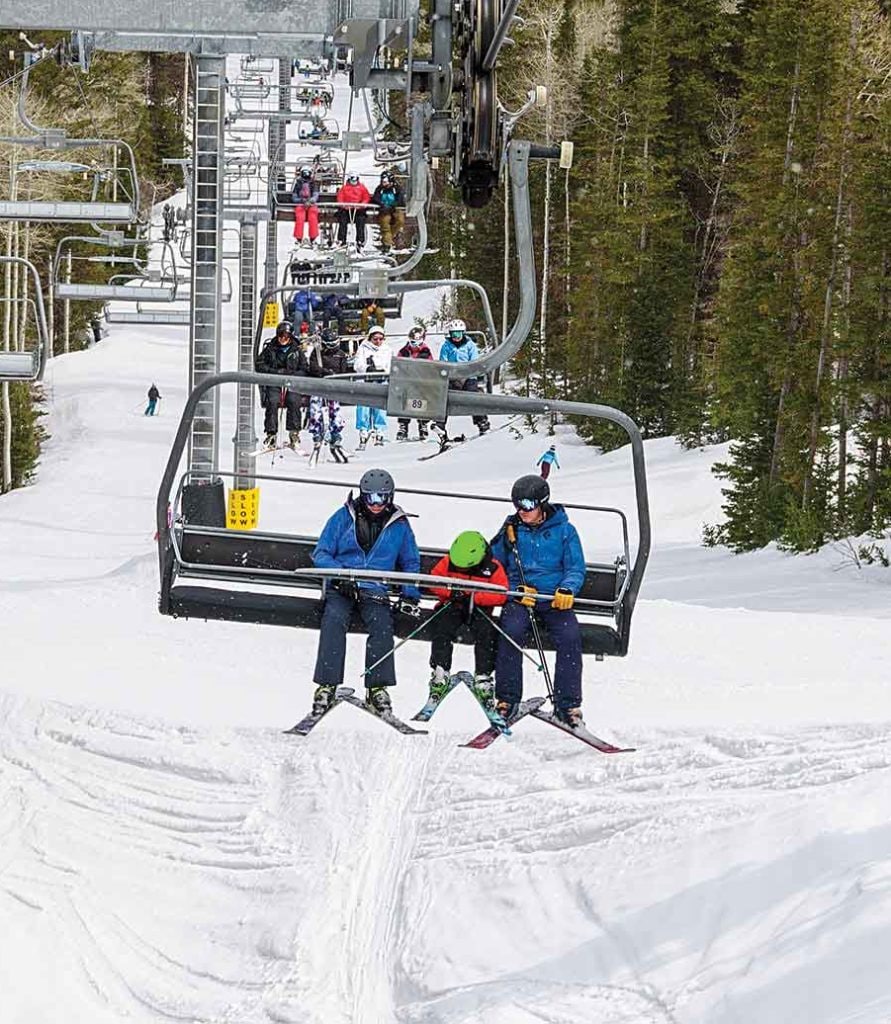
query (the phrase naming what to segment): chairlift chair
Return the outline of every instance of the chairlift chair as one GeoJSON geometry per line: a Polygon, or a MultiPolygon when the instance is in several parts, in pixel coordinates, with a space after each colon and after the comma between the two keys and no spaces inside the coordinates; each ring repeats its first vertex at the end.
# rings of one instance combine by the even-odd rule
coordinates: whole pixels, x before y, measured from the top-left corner
{"type": "Polygon", "coordinates": [[[39,149],[85,149],[115,147],[120,153],[117,161],[95,165],[55,159],[32,159],[18,163],[17,172],[30,174],[80,176],[90,180],[89,196],[81,200],[0,200],[0,220],[110,224],[129,224],[137,221],[139,208],[139,188],[134,155],[130,146],[121,140],[70,139],[62,132],[52,135],[48,132],[41,137],[3,137],[0,142],[39,149]],[[126,197],[125,201],[119,200],[121,195],[126,197]]]}
{"type": "MultiPolygon", "coordinates": [[[[196,477],[187,471],[175,479],[200,397],[209,389],[233,383],[274,386],[354,404],[386,405],[385,386],[335,378],[313,379],[235,372],[213,376],[195,388],[187,401],[158,494],[156,507],[161,583],[160,612],[170,616],[319,629],[326,573],[314,571],[311,556],[318,537],[299,533],[227,530],[222,519],[194,512],[183,497],[196,483],[196,477]]],[[[650,527],[642,440],[636,425],[625,415],[606,406],[457,392],[448,399],[448,415],[549,415],[555,412],[584,418],[607,420],[625,429],[631,442],[638,529],[637,549],[632,559],[626,513],[622,509],[568,502],[565,507],[615,516],[623,539],[613,562],[590,562],[573,608],[580,618],[583,652],[598,656],[624,656],[628,651],[632,614],[649,555],[650,527]]],[[[256,482],[274,481],[296,492],[288,507],[300,508],[299,494],[314,486],[337,487],[341,494],[355,487],[355,480],[323,481],[317,478],[255,475],[256,482]]],[[[510,505],[507,496],[470,494],[398,487],[399,496],[420,494],[449,502],[464,501],[510,505]]],[[[427,572],[446,549],[423,547],[421,572],[427,572]]],[[[402,622],[396,617],[396,635],[405,636],[419,624],[402,622]]],[[[218,473],[221,509],[223,481],[235,479],[234,473],[218,473]]],[[[422,611],[422,622],[432,615],[432,597],[422,611]]],[[[350,631],[361,632],[364,628],[354,620],[350,631]]],[[[501,520],[496,512],[493,527],[501,520]]]]}
{"type": "Polygon", "coordinates": [[[50,348],[50,344],[40,277],[33,263],[26,259],[15,256],[0,256],[0,280],[6,280],[5,268],[12,268],[14,273],[21,268],[29,274],[33,285],[33,295],[25,299],[21,298],[15,299],[7,295],[0,296],[0,304],[21,303],[26,300],[33,312],[36,332],[34,347],[23,351],[0,351],[0,382],[32,382],[42,379],[50,348]]]}
{"type": "MultiPolygon", "coordinates": [[[[139,269],[138,273],[114,274],[104,283],[65,281],[62,268],[63,255],[70,251],[70,241],[87,241],[94,244],[113,244],[98,237],[88,239],[79,236],[60,240],[53,263],[54,291],[57,298],[90,301],[176,302],[178,287],[178,278],[173,248],[170,242],[155,243],[161,246],[160,268],[155,269],[147,266],[139,269]]],[[[72,262],[80,263],[88,258],[83,256],[72,256],[72,262]]]]}

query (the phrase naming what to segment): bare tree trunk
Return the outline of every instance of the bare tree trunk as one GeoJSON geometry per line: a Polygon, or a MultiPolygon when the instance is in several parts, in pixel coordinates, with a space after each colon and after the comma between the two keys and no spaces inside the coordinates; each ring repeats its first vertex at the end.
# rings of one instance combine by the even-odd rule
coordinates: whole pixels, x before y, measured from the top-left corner
{"type": "MultiPolygon", "coordinates": [[[[773,487],[777,481],[785,435],[785,406],[792,382],[792,355],[797,327],[797,304],[793,301],[789,314],[787,330],[787,349],[782,383],[778,402],[768,482],[768,487],[773,487]]],[[[787,122],[787,137],[783,176],[783,184],[787,186],[792,165],[792,155],[794,151],[795,127],[799,102],[800,76],[800,58],[797,53],[793,73],[792,84],[787,122]]],[[[796,292],[800,278],[799,243],[797,239],[793,264],[793,277],[796,292]]],[[[797,216],[800,186],[800,179],[796,175],[795,198],[793,210],[795,223],[797,223],[797,216]]]]}
{"type": "Polygon", "coordinates": [[[848,345],[850,334],[850,305],[852,289],[852,266],[850,256],[850,240],[853,223],[853,212],[850,202],[847,208],[845,227],[845,259],[842,297],[844,316],[844,328],[845,350],[838,360],[837,376],[839,397],[838,452],[837,502],[838,520],[840,524],[846,523],[848,442],[847,437],[849,426],[849,410],[847,389],[849,368],[848,345]]]}
{"type": "MultiPolygon", "coordinates": [[[[814,405],[810,423],[808,455],[803,483],[801,507],[807,509],[813,477],[814,460],[820,434],[821,392],[823,378],[829,355],[832,321],[832,312],[838,266],[841,232],[845,206],[845,187],[847,182],[849,149],[853,116],[853,98],[850,91],[846,100],[843,124],[830,263],[825,290],[823,315],[814,386],[814,405]]],[[[856,51],[860,28],[859,12],[852,11],[851,16],[849,44],[849,57],[852,61],[856,51]]]]}
{"type": "MultiPolygon", "coordinates": [[[[2,407],[3,435],[2,468],[2,486],[0,490],[4,493],[10,490],[12,485],[12,439],[13,423],[8,382],[4,382],[0,388],[0,403],[2,407]]],[[[3,321],[3,350],[8,353],[11,349],[12,302],[5,302],[3,321]]],[[[7,262],[4,267],[4,290],[6,295],[10,297],[11,291],[12,265],[7,262]]],[[[12,222],[7,222],[6,227],[6,256],[12,256],[12,222]]],[[[14,187],[12,193],[14,198],[14,187]]]]}

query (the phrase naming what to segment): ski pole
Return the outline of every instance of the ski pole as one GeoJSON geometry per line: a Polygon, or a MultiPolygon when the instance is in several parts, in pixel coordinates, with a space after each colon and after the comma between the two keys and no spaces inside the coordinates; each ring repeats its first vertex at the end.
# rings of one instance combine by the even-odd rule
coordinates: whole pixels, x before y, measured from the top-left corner
{"type": "Polygon", "coordinates": [[[360,674],[360,679],[364,678],[374,669],[385,660],[390,657],[407,642],[413,638],[425,628],[443,611],[451,605],[451,601],[447,601],[437,609],[423,622],[410,633],[399,641],[387,652],[370,666],[369,666],[360,674]]]}
{"type": "MultiPolygon", "coordinates": [[[[540,633],[533,608],[525,606],[528,612],[533,636],[541,661],[541,670],[544,675],[549,699],[555,707],[553,683],[545,657],[540,633]]],[[[506,536],[516,559],[523,587],[527,587],[525,571],[518,547],[517,536],[513,523],[507,522],[505,529],[506,536]]]]}
{"type": "Polygon", "coordinates": [[[504,630],[497,624],[493,617],[484,614],[484,619],[503,637],[536,667],[537,671],[544,672],[543,664],[532,657],[533,656],[518,643],[504,630]]]}

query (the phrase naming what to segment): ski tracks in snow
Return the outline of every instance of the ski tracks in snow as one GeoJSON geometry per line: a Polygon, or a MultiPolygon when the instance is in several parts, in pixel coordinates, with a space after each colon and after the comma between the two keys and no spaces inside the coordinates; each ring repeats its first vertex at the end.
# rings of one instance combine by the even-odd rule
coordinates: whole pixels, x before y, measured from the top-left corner
{"type": "MultiPolygon", "coordinates": [[[[771,878],[741,884],[728,866],[728,879],[688,886],[689,866],[715,838],[743,836],[767,816],[781,817],[891,765],[891,728],[877,725],[770,734],[634,735],[640,753],[606,759],[543,727],[530,726],[485,754],[456,748],[454,735],[400,738],[372,720],[321,728],[306,741],[266,731],[200,732],[123,714],[0,697],[0,901],[0,1020],[52,1020],[46,1000],[66,1004],[66,1018],[104,1024],[182,1021],[206,1024],[502,1024],[685,1024],[707,1020],[689,1007],[719,1004],[721,991],[750,983],[756,963],[808,928],[810,908],[792,901],[773,912],[771,878]],[[761,890],[769,931],[750,928],[761,890]],[[51,963],[54,982],[44,990],[33,965],[51,963]],[[694,949],[686,949],[691,917],[698,922],[694,949]]],[[[824,916],[851,914],[848,897],[824,916]]],[[[880,872],[861,880],[878,891],[880,872]]]]}

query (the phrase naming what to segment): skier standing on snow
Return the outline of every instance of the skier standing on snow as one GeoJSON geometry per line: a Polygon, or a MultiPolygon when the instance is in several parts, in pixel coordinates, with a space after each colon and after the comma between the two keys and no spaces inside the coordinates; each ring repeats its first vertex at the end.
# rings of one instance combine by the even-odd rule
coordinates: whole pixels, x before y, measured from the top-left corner
{"type": "Polygon", "coordinates": [[[336,202],[343,205],[337,210],[338,228],[338,242],[341,246],[345,246],[347,242],[347,230],[351,221],[355,222],[356,232],[356,250],[361,253],[364,247],[366,239],[366,208],[372,198],[365,185],[361,183],[358,174],[350,174],[336,194],[336,202]]]}
{"type": "Polygon", "coordinates": [[[538,459],[536,465],[540,467],[540,477],[547,481],[552,465],[559,469],[561,468],[556,453],[556,445],[551,445],[547,451],[538,459]]]}
{"type": "MultiPolygon", "coordinates": [[[[446,326],[446,337],[440,349],[438,360],[454,363],[472,362],[480,357],[479,349],[472,339],[466,334],[466,325],[463,320],[455,319],[446,326]]],[[[472,377],[467,379],[450,381],[449,388],[456,390],[462,390],[468,392],[479,392],[479,378],[472,377]]],[[[490,423],[486,415],[471,417],[481,436],[490,429],[490,423]]],[[[443,438],[447,437],[446,421],[436,422],[435,426],[443,438]]]]}
{"type": "MultiPolygon", "coordinates": [[[[432,353],[426,342],[426,333],[424,328],[420,326],[414,326],[409,330],[407,343],[395,354],[400,358],[406,358],[428,360],[434,359],[432,353]]],[[[398,418],[398,424],[397,441],[407,441],[410,422],[410,418],[398,418]]],[[[422,420],[417,420],[419,440],[424,441],[428,436],[428,421],[422,420]]]]}
{"type": "MultiPolygon", "coordinates": [[[[266,342],[257,359],[256,366],[257,372],[293,376],[308,376],[307,360],[298,340],[293,336],[293,326],[290,321],[281,321],[277,327],[275,337],[266,342]]],[[[301,395],[289,390],[283,393],[283,389],[276,386],[261,386],[261,404],[265,410],[264,427],[266,434],[265,443],[267,447],[275,447],[278,433],[278,411],[283,403],[286,409],[286,427],[288,431],[290,444],[295,448],[299,440],[301,395]]]]}
{"type": "Polygon", "coordinates": [[[380,232],[381,251],[385,253],[395,246],[401,248],[401,233],[405,224],[405,193],[396,182],[391,173],[385,171],[381,175],[379,184],[371,197],[371,203],[378,207],[378,224],[380,232]]]}
{"type": "MultiPolygon", "coordinates": [[[[382,328],[375,326],[369,330],[367,338],[359,345],[353,363],[354,372],[361,373],[389,372],[392,352],[385,344],[385,335],[382,328]]],[[[374,434],[374,443],[379,446],[383,445],[387,432],[387,418],[384,410],[365,406],[356,406],[356,426],[359,433],[358,449],[363,451],[371,435],[374,434]]]]}
{"type": "Polygon", "coordinates": [[[581,708],[582,646],[580,627],[572,606],[585,578],[585,560],[579,536],[562,506],[550,504],[550,487],[540,476],[528,475],[520,478],[512,485],[511,498],[517,512],[508,517],[492,543],[492,553],[506,568],[511,589],[525,592],[523,599],[513,599],[505,605],[499,622],[504,633],[499,642],[496,661],[496,710],[507,721],[522,698],[522,655],[517,645],[522,646],[532,627],[532,616],[546,629],[557,651],[554,684],[555,713],[557,718],[571,726],[583,725],[581,708]],[[538,591],[556,595],[550,602],[536,601],[538,591]]]}
{"type": "Polygon", "coordinates": [[[148,398],[148,404],[146,409],[144,415],[149,416],[154,416],[155,414],[157,402],[161,399],[160,393],[155,384],[153,383],[148,390],[147,396],[148,398]]]}
{"type": "MultiPolygon", "coordinates": [[[[392,476],[384,469],[370,469],[361,477],[357,499],[350,493],[346,502],[328,521],[313,552],[313,564],[319,568],[353,568],[386,571],[420,572],[420,557],[416,541],[406,513],[393,502],[395,487],[392,476]]],[[[334,700],[337,686],[343,684],[347,632],[352,615],[357,608],[368,631],[365,655],[366,668],[381,660],[365,677],[367,703],[380,714],[390,712],[392,708],[388,687],[396,684],[393,649],[393,613],[385,585],[365,580],[356,582],[336,581],[326,586],[316,663],[313,678],[316,685],[313,702],[313,713],[322,713],[334,700]]],[[[405,585],[397,610],[414,618],[420,615],[420,592],[416,586],[405,585]]]]}
{"type": "MultiPolygon", "coordinates": [[[[474,639],[474,691],[479,701],[488,702],[493,699],[493,677],[499,636],[491,621],[493,610],[506,602],[506,595],[488,592],[461,592],[430,586],[425,588],[439,599],[438,607],[445,603],[451,605],[430,623],[432,638],[430,665],[433,671],[430,681],[430,694],[441,697],[448,691],[454,641],[462,625],[468,624],[474,639]]],[[[431,575],[499,585],[507,589],[508,578],[503,566],[493,555],[491,547],[484,536],[476,531],[465,531],[456,537],[447,555],[443,556],[431,570],[431,575]]]]}
{"type": "MultiPolygon", "coordinates": [[[[329,446],[337,461],[345,461],[338,456],[342,450],[342,436],[344,424],[339,401],[318,396],[311,396],[309,406],[308,428],[313,440],[314,449],[319,450],[324,441],[326,430],[326,415],[329,446]]],[[[329,328],[321,330],[320,346],[314,348],[309,360],[309,371],[311,376],[322,378],[336,374],[344,374],[349,372],[348,358],[340,349],[337,332],[329,328]]]]}

